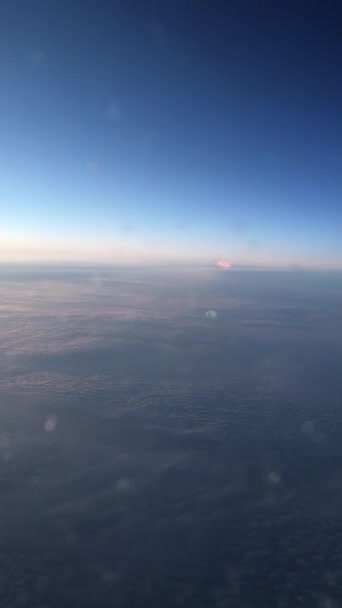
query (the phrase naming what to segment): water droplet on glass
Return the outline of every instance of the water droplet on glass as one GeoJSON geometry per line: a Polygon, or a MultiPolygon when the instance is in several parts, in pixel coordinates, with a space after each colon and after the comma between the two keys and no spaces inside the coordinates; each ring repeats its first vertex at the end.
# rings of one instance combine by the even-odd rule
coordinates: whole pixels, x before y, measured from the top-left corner
{"type": "Polygon", "coordinates": [[[0,447],[1,449],[5,449],[9,448],[10,444],[10,440],[8,436],[4,433],[2,433],[0,437],[0,447]]]}
{"type": "Polygon", "coordinates": [[[310,434],[314,432],[314,422],[309,420],[305,422],[304,423],[302,426],[302,431],[305,433],[310,434]]]}
{"type": "Polygon", "coordinates": [[[10,450],[5,450],[3,454],[3,458],[5,462],[11,462],[9,461],[13,460],[13,452],[10,450]]]}
{"type": "Polygon", "coordinates": [[[45,431],[47,432],[51,432],[55,430],[57,421],[55,416],[50,416],[46,421],[44,427],[45,431]]]}
{"type": "Polygon", "coordinates": [[[115,580],[115,576],[113,572],[109,570],[105,570],[102,574],[102,576],[103,582],[108,584],[113,582],[115,580]]]}
{"type": "Polygon", "coordinates": [[[116,483],[116,489],[119,491],[123,491],[127,490],[131,487],[131,483],[130,479],[124,478],[119,480],[116,483]]]}
{"type": "Polygon", "coordinates": [[[268,483],[273,486],[277,486],[280,482],[281,479],[279,474],[277,472],[273,471],[271,472],[270,472],[267,478],[268,483]]]}

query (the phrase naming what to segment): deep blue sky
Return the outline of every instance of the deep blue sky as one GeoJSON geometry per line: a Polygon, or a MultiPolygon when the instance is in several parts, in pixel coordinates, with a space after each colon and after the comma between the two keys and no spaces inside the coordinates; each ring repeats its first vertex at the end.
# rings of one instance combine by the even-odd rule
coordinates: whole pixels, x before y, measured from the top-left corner
{"type": "Polygon", "coordinates": [[[165,257],[187,257],[208,260],[224,257],[234,263],[342,266],[342,68],[342,11],[339,2],[271,2],[163,0],[156,1],[4,0],[0,7],[0,106],[1,126],[0,203],[2,211],[0,234],[0,259],[39,258],[132,260],[165,257]]]}

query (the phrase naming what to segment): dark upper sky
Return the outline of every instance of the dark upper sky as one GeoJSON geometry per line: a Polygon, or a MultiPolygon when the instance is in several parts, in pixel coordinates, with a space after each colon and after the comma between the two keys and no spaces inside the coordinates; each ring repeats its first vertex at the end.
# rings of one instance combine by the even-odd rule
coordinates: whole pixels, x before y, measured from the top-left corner
{"type": "Polygon", "coordinates": [[[1,137],[0,202],[4,210],[1,257],[84,256],[112,259],[159,255],[201,257],[224,256],[234,262],[342,265],[341,229],[342,145],[341,108],[342,86],[342,9],[338,2],[232,2],[176,0],[142,1],[10,0],[0,6],[1,137]]]}

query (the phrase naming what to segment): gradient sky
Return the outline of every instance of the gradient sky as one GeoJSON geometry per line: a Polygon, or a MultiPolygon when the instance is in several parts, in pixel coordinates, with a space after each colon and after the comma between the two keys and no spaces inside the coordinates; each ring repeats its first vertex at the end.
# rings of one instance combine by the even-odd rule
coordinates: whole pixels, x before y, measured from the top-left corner
{"type": "Polygon", "coordinates": [[[223,258],[235,264],[302,265],[342,267],[342,69],[342,9],[339,2],[276,2],[195,0],[118,1],[60,0],[4,0],[0,7],[0,158],[0,260],[46,260],[50,259],[108,261],[175,259],[212,260],[223,258]]]}

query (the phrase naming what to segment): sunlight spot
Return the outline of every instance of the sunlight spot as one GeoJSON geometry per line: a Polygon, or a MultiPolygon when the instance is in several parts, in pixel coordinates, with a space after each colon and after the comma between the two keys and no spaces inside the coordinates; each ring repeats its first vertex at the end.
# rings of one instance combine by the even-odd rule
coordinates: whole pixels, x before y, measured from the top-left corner
{"type": "Polygon", "coordinates": [[[224,269],[228,269],[231,268],[231,264],[228,261],[221,259],[216,262],[217,266],[224,269]]]}

